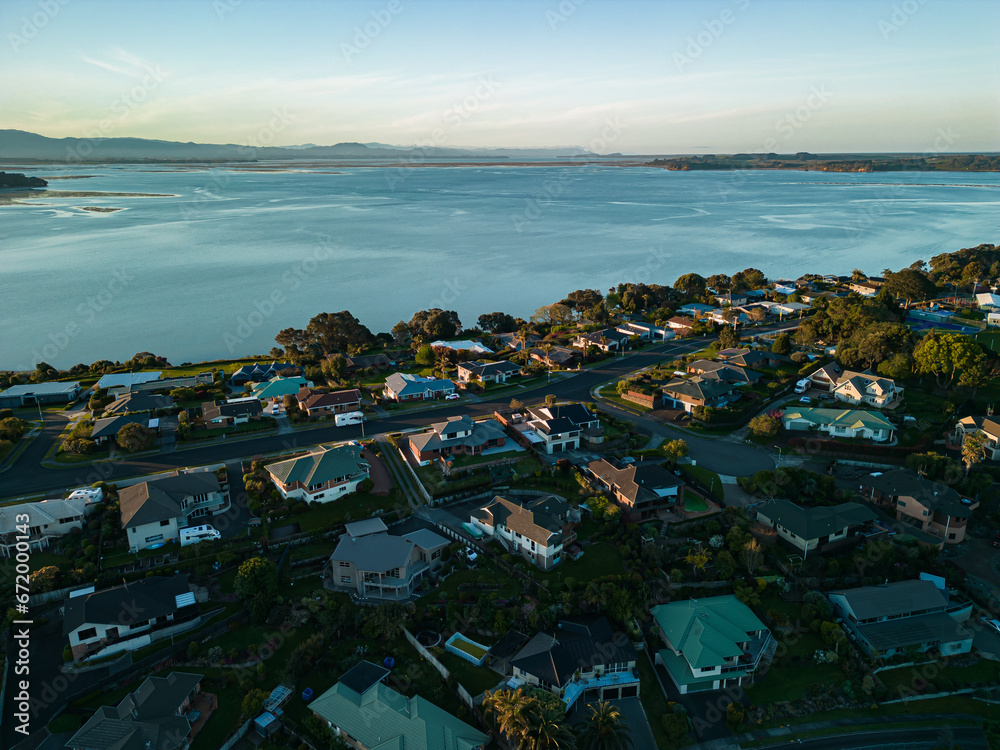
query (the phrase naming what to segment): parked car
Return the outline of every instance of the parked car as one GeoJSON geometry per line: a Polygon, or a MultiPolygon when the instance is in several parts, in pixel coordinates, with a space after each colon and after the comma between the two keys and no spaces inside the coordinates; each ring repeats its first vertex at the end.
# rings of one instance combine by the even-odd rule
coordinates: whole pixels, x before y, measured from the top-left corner
{"type": "Polygon", "coordinates": [[[997,533],[993,538],[991,543],[995,547],[1000,547],[1000,533],[997,533]]]}
{"type": "Polygon", "coordinates": [[[799,403],[806,404],[811,404],[813,400],[809,397],[802,397],[799,399],[799,403]]]}
{"type": "Polygon", "coordinates": [[[986,620],[985,619],[984,624],[989,628],[1000,634],[1000,620],[994,619],[986,620]]]}
{"type": "Polygon", "coordinates": [[[279,415],[280,413],[280,407],[278,404],[274,404],[271,411],[273,415],[279,415]]]}
{"type": "Polygon", "coordinates": [[[460,394],[454,393],[452,393],[445,396],[445,400],[457,400],[460,398],[460,394]]]}

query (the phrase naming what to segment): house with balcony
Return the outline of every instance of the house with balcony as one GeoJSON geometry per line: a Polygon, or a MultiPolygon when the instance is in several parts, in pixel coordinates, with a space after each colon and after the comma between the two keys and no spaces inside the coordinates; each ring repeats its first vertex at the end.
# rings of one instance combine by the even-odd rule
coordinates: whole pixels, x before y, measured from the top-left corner
{"type": "Polygon", "coordinates": [[[663,665],[681,694],[730,688],[752,683],[756,672],[773,657],[777,644],[766,627],[749,607],[731,595],[676,601],[651,608],[655,625],[667,646],[655,654],[655,664],[663,665]]]}
{"type": "Polygon", "coordinates": [[[172,672],[165,677],[148,677],[132,692],[127,695],[115,706],[102,706],[88,719],[64,746],[72,750],[187,750],[197,733],[216,707],[215,695],[202,693],[201,684],[204,675],[181,672],[172,672]]]}
{"type": "Polygon", "coordinates": [[[708,378],[697,375],[690,378],[674,378],[661,386],[664,404],[670,408],[683,410],[690,413],[698,406],[722,407],[739,398],[739,394],[734,392],[738,387],[736,383],[708,378]]]}
{"type": "Polygon", "coordinates": [[[340,538],[337,546],[325,566],[325,578],[328,588],[363,599],[397,601],[409,599],[419,589],[421,582],[428,573],[441,567],[443,554],[451,541],[428,529],[420,529],[400,536],[392,535],[380,519],[370,520],[347,525],[347,530],[340,538]]]}
{"type": "Polygon", "coordinates": [[[363,660],[342,675],[337,683],[309,703],[309,711],[351,748],[363,750],[483,750],[490,741],[489,736],[468,725],[419,695],[407,698],[383,683],[390,673],[388,669],[363,660]]]}
{"type": "Polygon", "coordinates": [[[916,649],[922,652],[937,650],[943,657],[970,652],[972,647],[973,631],[965,627],[972,610],[971,603],[951,600],[950,594],[933,580],[921,578],[865,587],[832,591],[827,595],[834,612],[849,636],[870,656],[892,656],[908,649],[916,649]]]}
{"type": "Polygon", "coordinates": [[[630,337],[639,333],[624,333],[614,328],[605,328],[598,331],[580,334],[573,339],[573,345],[585,351],[592,345],[604,353],[616,352],[627,347],[630,337]]]}
{"type": "Polygon", "coordinates": [[[587,469],[590,475],[604,488],[610,492],[621,509],[627,521],[634,523],[658,517],[664,512],[675,506],[683,497],[684,481],[661,465],[648,460],[623,464],[614,459],[604,458],[587,464],[587,469]]]}
{"type": "Polygon", "coordinates": [[[694,317],[675,316],[670,318],[667,322],[668,327],[672,330],[675,336],[685,336],[690,334],[691,330],[695,323],[694,317]]]}
{"type": "Polygon", "coordinates": [[[308,414],[310,418],[357,411],[361,410],[362,395],[359,389],[350,389],[332,392],[322,392],[307,388],[303,388],[296,395],[297,402],[300,410],[308,414]]]}
{"type": "Polygon", "coordinates": [[[82,530],[86,518],[94,508],[94,504],[89,502],[86,497],[78,496],[65,499],[48,499],[43,501],[4,506],[0,511],[0,557],[12,558],[16,555],[18,542],[26,542],[30,550],[40,551],[48,548],[52,540],[59,539],[74,530],[82,530]]]}
{"type": "Polygon", "coordinates": [[[201,622],[200,611],[186,574],[168,577],[156,576],[142,579],[100,591],[69,595],[63,606],[63,635],[68,638],[74,661],[94,657],[102,657],[147,646],[152,642],[193,628],[201,622]]]}
{"type": "Polygon", "coordinates": [[[574,529],[579,519],[579,510],[571,507],[565,500],[552,496],[547,496],[525,500],[519,497],[509,499],[501,496],[497,496],[486,505],[470,513],[470,524],[489,537],[496,540],[508,551],[521,556],[544,570],[552,569],[562,560],[564,548],[577,539],[574,529]]]}
{"type": "Polygon", "coordinates": [[[290,498],[312,502],[332,502],[357,490],[359,484],[369,477],[369,464],[362,456],[362,446],[348,444],[339,446],[319,446],[305,455],[267,465],[263,468],[270,474],[272,481],[283,498],[290,498]]]}
{"type": "Polygon", "coordinates": [[[449,417],[446,421],[432,424],[430,431],[408,436],[407,441],[411,453],[421,466],[426,465],[436,459],[456,455],[479,455],[491,449],[503,447],[506,443],[507,437],[502,425],[496,421],[491,419],[476,422],[466,415],[449,417]]]}
{"type": "Polygon", "coordinates": [[[506,684],[512,688],[530,687],[544,689],[561,698],[568,712],[576,706],[600,700],[607,701],[639,696],[640,678],[636,664],[637,653],[628,639],[615,634],[607,618],[600,614],[596,616],[561,619],[555,628],[537,634],[525,643],[509,661],[513,677],[506,684]]]}
{"type": "Polygon", "coordinates": [[[860,372],[842,369],[837,363],[832,363],[820,368],[809,376],[812,386],[820,390],[828,392],[838,401],[857,405],[862,404],[879,408],[892,408],[902,401],[904,389],[896,385],[893,379],[873,374],[870,370],[860,372]]]}
{"type": "Polygon", "coordinates": [[[519,427],[519,432],[539,452],[550,454],[579,449],[583,440],[594,446],[604,441],[604,432],[598,417],[581,404],[565,404],[549,407],[536,407],[528,409],[528,413],[519,427]]]}
{"type": "Polygon", "coordinates": [[[457,364],[457,376],[460,383],[476,382],[487,383],[491,382],[499,384],[506,383],[508,379],[519,376],[521,372],[521,366],[509,361],[498,361],[494,362],[482,361],[468,361],[457,364]]]}
{"type": "Polygon", "coordinates": [[[257,397],[252,396],[224,401],[213,401],[203,403],[201,408],[204,425],[211,429],[225,428],[237,424],[242,424],[260,420],[263,413],[261,402],[257,397]]]}
{"type": "Polygon", "coordinates": [[[849,502],[831,506],[820,506],[804,507],[783,499],[773,499],[757,508],[757,521],[775,530],[780,538],[806,556],[811,552],[819,553],[856,543],[862,536],[877,533],[874,525],[879,516],[868,506],[855,502],[849,502]]]}
{"type": "Polygon", "coordinates": [[[401,403],[413,401],[431,400],[444,397],[455,392],[455,383],[449,379],[440,379],[404,373],[394,373],[386,378],[384,392],[386,397],[401,403]]]}
{"type": "Polygon", "coordinates": [[[135,484],[118,490],[122,527],[126,533],[131,553],[168,542],[179,542],[179,529],[208,522],[213,514],[226,512],[230,506],[228,488],[223,489],[216,474],[209,472],[177,472],[168,476],[135,484]]]}
{"type": "Polygon", "coordinates": [[[738,385],[753,385],[759,382],[764,376],[760,373],[730,361],[719,361],[700,359],[687,364],[687,373],[699,375],[706,380],[717,380],[738,385]]]}
{"type": "Polygon", "coordinates": [[[635,321],[629,320],[616,327],[617,331],[628,336],[639,336],[642,340],[664,341],[674,338],[675,334],[671,327],[658,326],[654,324],[645,322],[641,320],[635,321]]]}
{"type": "Polygon", "coordinates": [[[946,544],[958,544],[964,541],[969,520],[974,510],[979,507],[979,501],[961,496],[954,488],[928,479],[908,469],[896,469],[876,475],[870,474],[862,477],[859,492],[864,499],[886,508],[897,520],[914,530],[914,534],[919,540],[939,546],[946,544]]]}
{"type": "Polygon", "coordinates": [[[992,415],[985,416],[970,416],[962,418],[955,426],[952,438],[954,445],[962,446],[967,436],[979,434],[983,439],[985,459],[995,461],[1000,459],[1000,421],[994,419],[992,415]]]}
{"type": "Polygon", "coordinates": [[[875,442],[890,442],[895,436],[895,426],[878,413],[863,410],[811,408],[789,408],[782,412],[781,420],[783,427],[787,430],[807,431],[814,430],[828,434],[832,437],[839,437],[869,439],[875,442]]]}

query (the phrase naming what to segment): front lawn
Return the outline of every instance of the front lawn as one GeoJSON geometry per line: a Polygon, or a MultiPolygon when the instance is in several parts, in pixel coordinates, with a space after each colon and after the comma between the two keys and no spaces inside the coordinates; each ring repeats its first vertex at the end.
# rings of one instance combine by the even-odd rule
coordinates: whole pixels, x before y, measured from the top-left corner
{"type": "Polygon", "coordinates": [[[624,569],[621,553],[616,546],[605,542],[600,542],[584,546],[584,554],[579,560],[573,560],[566,557],[553,570],[543,571],[522,560],[522,565],[534,576],[551,587],[560,583],[570,577],[575,579],[579,587],[596,578],[611,575],[624,575],[624,569]]]}
{"type": "Polygon", "coordinates": [[[704,485],[718,498],[722,498],[724,494],[724,490],[722,482],[718,474],[701,466],[687,464],[683,464],[679,466],[682,472],[688,473],[698,480],[704,485]]]}
{"type": "Polygon", "coordinates": [[[828,686],[839,685],[847,678],[839,663],[817,663],[813,661],[812,656],[816,650],[826,650],[828,647],[819,635],[808,633],[793,641],[784,641],[787,645],[785,652],[781,656],[776,655],[766,675],[746,691],[748,698],[756,705],[766,705],[782,701],[793,701],[803,697],[810,686],[817,683],[828,686]]]}
{"type": "Polygon", "coordinates": [[[405,502],[398,501],[390,495],[386,496],[357,492],[328,503],[314,504],[307,512],[290,516],[284,519],[285,523],[299,523],[302,532],[325,531],[338,524],[370,518],[380,511],[390,511],[396,509],[407,509],[405,502]]]}
{"type": "Polygon", "coordinates": [[[941,680],[950,681],[955,689],[967,687],[974,683],[992,682],[1000,679],[1000,663],[983,660],[972,666],[959,668],[934,664],[880,671],[877,676],[888,689],[887,700],[923,691],[922,687],[929,683],[937,684],[941,680]]]}

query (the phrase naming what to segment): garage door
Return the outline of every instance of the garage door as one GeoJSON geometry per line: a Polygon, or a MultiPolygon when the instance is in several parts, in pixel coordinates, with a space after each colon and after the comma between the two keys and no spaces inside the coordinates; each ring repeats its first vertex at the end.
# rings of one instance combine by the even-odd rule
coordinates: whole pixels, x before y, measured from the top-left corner
{"type": "Polygon", "coordinates": [[[638,694],[638,686],[633,685],[631,686],[626,686],[622,687],[621,692],[621,698],[636,697],[638,694]]]}
{"type": "Polygon", "coordinates": [[[612,688],[607,688],[603,691],[602,698],[604,700],[615,700],[620,697],[619,688],[616,687],[612,688]]]}

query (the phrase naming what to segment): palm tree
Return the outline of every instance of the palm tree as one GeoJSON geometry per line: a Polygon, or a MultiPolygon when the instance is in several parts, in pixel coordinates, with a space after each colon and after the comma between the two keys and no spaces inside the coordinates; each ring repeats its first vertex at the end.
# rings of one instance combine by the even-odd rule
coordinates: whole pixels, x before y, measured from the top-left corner
{"type": "Polygon", "coordinates": [[[600,701],[589,706],[590,713],[578,736],[578,742],[577,746],[579,750],[626,750],[633,746],[631,735],[631,730],[624,721],[619,709],[609,702],[600,701]]]}
{"type": "Polygon", "coordinates": [[[518,738],[520,750],[572,750],[576,747],[575,736],[565,724],[564,708],[561,702],[552,704],[535,701],[523,713],[523,728],[518,738]]]}
{"type": "Polygon", "coordinates": [[[484,703],[485,713],[493,718],[500,732],[512,738],[519,736],[523,730],[525,710],[529,702],[522,690],[498,690],[491,693],[487,692],[484,703]]]}

